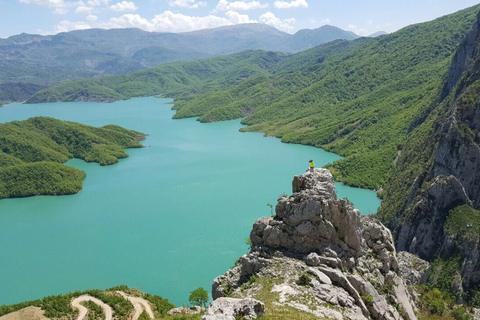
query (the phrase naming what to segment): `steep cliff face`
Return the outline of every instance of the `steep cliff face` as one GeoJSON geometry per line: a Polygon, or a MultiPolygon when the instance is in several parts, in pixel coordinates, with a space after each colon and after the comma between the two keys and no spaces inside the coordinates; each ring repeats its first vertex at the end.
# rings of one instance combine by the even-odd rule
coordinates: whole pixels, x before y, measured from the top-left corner
{"type": "Polygon", "coordinates": [[[387,189],[399,181],[395,174],[406,175],[400,172],[416,166],[415,162],[424,162],[423,169],[416,171],[416,175],[408,190],[405,203],[395,214],[394,219],[387,221],[393,232],[398,250],[406,250],[428,260],[432,260],[439,257],[446,261],[458,256],[458,266],[457,281],[453,281],[451,290],[457,291],[459,299],[463,297],[462,290],[476,288],[480,283],[480,241],[480,227],[476,222],[477,211],[480,207],[480,15],[471,32],[459,48],[454,58],[445,84],[440,95],[441,102],[435,107],[430,116],[418,131],[428,133],[422,138],[419,133],[413,133],[405,146],[405,152],[398,159],[399,164],[387,189]],[[428,150],[426,156],[417,156],[412,154],[420,154],[428,150]]]}
{"type": "Polygon", "coordinates": [[[474,24],[471,32],[467,36],[457,50],[452,60],[452,64],[448,73],[448,77],[440,95],[440,101],[446,98],[449,94],[451,90],[455,87],[457,83],[460,79],[465,71],[469,68],[473,58],[478,54],[480,47],[480,32],[479,34],[480,26],[480,20],[477,14],[477,19],[474,24]]]}
{"type": "Polygon", "coordinates": [[[413,305],[403,279],[399,275],[399,268],[395,249],[390,231],[377,220],[371,217],[361,215],[348,201],[337,198],[331,173],[325,169],[317,169],[313,172],[309,172],[293,178],[293,193],[290,197],[284,196],[279,198],[274,217],[261,218],[255,222],[250,236],[252,245],[251,252],[238,260],[237,266],[215,279],[212,292],[214,299],[219,299],[225,296],[241,298],[250,297],[260,300],[266,299],[266,311],[274,306],[280,310],[296,309],[310,314],[316,317],[338,319],[416,319],[413,305]]]}

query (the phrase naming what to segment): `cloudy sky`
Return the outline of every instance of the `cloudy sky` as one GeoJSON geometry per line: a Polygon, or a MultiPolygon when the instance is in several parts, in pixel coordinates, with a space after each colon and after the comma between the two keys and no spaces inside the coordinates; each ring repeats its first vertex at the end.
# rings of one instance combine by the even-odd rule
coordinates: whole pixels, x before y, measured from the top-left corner
{"type": "Polygon", "coordinates": [[[149,31],[164,32],[183,32],[242,23],[262,23],[270,25],[285,32],[292,33],[305,28],[313,29],[328,24],[363,35],[368,35],[378,31],[392,32],[410,24],[427,21],[477,4],[479,0],[303,0],[247,0],[243,1],[231,0],[0,0],[0,39],[24,32],[38,34],[53,34],[77,29],[98,28],[126,28],[135,27],[149,31]]]}

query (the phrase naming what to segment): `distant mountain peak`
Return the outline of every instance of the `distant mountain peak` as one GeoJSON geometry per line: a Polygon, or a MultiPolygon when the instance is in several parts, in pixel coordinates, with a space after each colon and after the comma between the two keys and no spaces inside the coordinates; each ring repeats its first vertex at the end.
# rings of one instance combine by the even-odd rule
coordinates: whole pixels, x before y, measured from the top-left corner
{"type": "Polygon", "coordinates": [[[216,34],[224,32],[243,32],[247,31],[254,32],[267,32],[288,36],[290,35],[271,26],[265,24],[259,23],[243,23],[245,24],[240,24],[225,26],[218,27],[209,29],[205,29],[187,32],[179,33],[185,35],[194,35],[211,33],[216,34]]]}
{"type": "Polygon", "coordinates": [[[366,37],[374,38],[379,36],[388,34],[387,32],[383,31],[378,31],[376,32],[371,34],[366,37]]]}

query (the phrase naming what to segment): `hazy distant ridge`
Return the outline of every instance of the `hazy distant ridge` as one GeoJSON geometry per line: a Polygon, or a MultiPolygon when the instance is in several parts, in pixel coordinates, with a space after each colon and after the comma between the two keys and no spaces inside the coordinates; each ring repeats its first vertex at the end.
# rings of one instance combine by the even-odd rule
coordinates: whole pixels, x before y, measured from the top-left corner
{"type": "MultiPolygon", "coordinates": [[[[246,50],[264,50],[286,52],[299,52],[318,45],[338,39],[352,40],[359,37],[354,34],[329,25],[313,30],[302,30],[293,35],[288,34],[263,24],[244,24],[177,34],[148,32],[138,29],[94,29],[73,31],[50,36],[44,36],[24,33],[0,40],[0,83],[16,84],[17,92],[26,83],[48,86],[72,80],[130,73],[137,70],[149,68],[165,62],[195,60],[239,52],[246,50]]],[[[10,96],[10,101],[24,99],[22,95],[18,96],[10,96]]]]}

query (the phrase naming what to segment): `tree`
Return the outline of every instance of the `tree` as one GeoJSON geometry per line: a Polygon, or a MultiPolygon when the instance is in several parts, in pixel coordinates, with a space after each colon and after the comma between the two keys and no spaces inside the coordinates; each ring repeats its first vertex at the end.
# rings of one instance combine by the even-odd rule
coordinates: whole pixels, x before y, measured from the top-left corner
{"type": "Polygon", "coordinates": [[[192,305],[197,305],[201,306],[205,308],[208,301],[209,300],[207,291],[201,287],[200,287],[195,290],[191,292],[190,293],[189,300],[192,305]]]}

